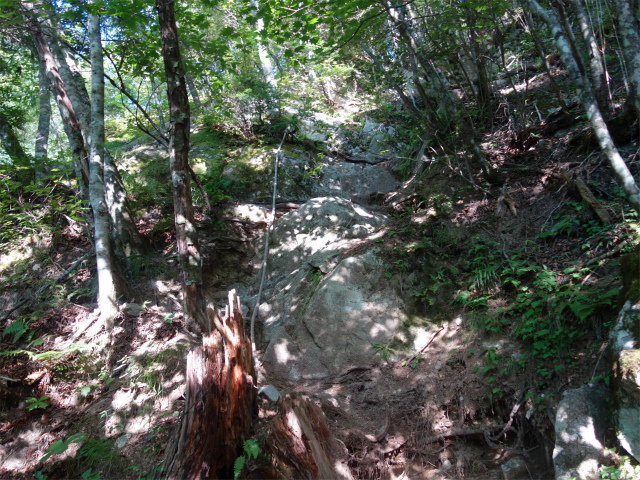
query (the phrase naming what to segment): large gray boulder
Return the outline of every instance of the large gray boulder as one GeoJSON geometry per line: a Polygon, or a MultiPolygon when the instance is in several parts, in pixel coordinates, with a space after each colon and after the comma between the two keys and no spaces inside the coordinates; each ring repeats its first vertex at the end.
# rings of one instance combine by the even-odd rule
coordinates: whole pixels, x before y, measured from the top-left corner
{"type": "MultiPolygon", "coordinates": [[[[358,254],[345,254],[382,226],[386,218],[374,214],[342,198],[325,197],[312,199],[299,209],[281,217],[275,225],[271,238],[269,267],[258,318],[263,326],[263,340],[260,345],[264,353],[262,361],[268,371],[293,380],[323,378],[345,365],[368,363],[375,358],[374,343],[388,343],[406,319],[403,303],[393,288],[382,288],[385,266],[374,249],[358,254]]],[[[257,291],[260,275],[253,282],[253,291],[257,291]]],[[[262,257],[259,253],[254,261],[259,266],[262,257]]]]}
{"type": "Polygon", "coordinates": [[[558,406],[555,424],[556,441],[553,456],[553,461],[556,474],[556,480],[567,480],[574,477],[580,480],[594,480],[599,479],[598,468],[603,451],[603,442],[607,427],[606,419],[610,418],[607,401],[610,392],[605,386],[596,384],[589,384],[580,388],[565,391],[564,395],[558,406]]]}

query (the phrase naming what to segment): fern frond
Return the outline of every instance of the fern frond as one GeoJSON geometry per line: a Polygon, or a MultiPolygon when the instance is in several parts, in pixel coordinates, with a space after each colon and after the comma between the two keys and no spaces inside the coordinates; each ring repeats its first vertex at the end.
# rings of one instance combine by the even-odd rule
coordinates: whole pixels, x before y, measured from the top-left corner
{"type": "Polygon", "coordinates": [[[243,469],[246,461],[246,456],[242,455],[235,460],[234,465],[234,480],[236,480],[239,476],[243,469]]]}
{"type": "Polygon", "coordinates": [[[249,459],[254,459],[258,457],[259,452],[259,448],[258,441],[255,439],[249,439],[244,442],[244,451],[246,452],[249,459]]]}
{"type": "Polygon", "coordinates": [[[12,343],[16,343],[23,334],[28,331],[29,325],[30,322],[27,321],[22,318],[18,318],[6,327],[3,332],[2,336],[4,337],[11,334],[15,334],[12,343]]]}

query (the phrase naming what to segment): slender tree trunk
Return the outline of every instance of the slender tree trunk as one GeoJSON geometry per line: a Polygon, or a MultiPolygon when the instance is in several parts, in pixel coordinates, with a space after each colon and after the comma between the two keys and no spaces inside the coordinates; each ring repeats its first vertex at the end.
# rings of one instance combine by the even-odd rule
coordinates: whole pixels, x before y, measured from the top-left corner
{"type": "Polygon", "coordinates": [[[382,64],[375,54],[373,53],[369,47],[362,43],[360,45],[364,52],[373,62],[383,76],[387,78],[396,92],[402,100],[405,106],[416,120],[423,124],[424,127],[429,127],[429,120],[416,108],[407,96],[401,86],[395,80],[392,75],[388,75],[387,72],[382,64]]]}
{"type": "Polygon", "coordinates": [[[46,163],[52,111],[51,106],[49,86],[44,66],[39,61],[39,115],[35,146],[35,167],[36,181],[42,180],[46,174],[46,163]]]}
{"type": "Polygon", "coordinates": [[[572,0],[573,7],[579,24],[582,35],[588,48],[591,75],[595,97],[602,112],[606,119],[610,116],[610,108],[608,98],[606,74],[602,57],[599,47],[592,30],[585,10],[582,4],[582,0],[572,0]]]}
{"type": "Polygon", "coordinates": [[[527,20],[529,24],[528,32],[534,41],[537,50],[542,60],[544,68],[551,86],[555,93],[561,108],[563,112],[568,112],[568,109],[563,97],[560,89],[551,72],[551,66],[543,47],[542,41],[537,33],[536,26],[530,12],[527,12],[527,20]]]}
{"type": "Polygon", "coordinates": [[[0,144],[3,148],[11,160],[17,174],[17,180],[23,184],[28,184],[33,180],[32,171],[32,166],[28,156],[25,152],[14,130],[12,125],[8,122],[4,116],[0,115],[0,144]]]}
{"type": "Polygon", "coordinates": [[[202,111],[202,103],[201,103],[198,91],[192,77],[189,73],[185,71],[185,79],[189,89],[189,91],[194,102],[195,110],[196,110],[192,116],[194,120],[197,118],[197,114],[202,111]]]}
{"type": "MultiPolygon", "coordinates": [[[[90,43],[91,69],[91,134],[92,140],[90,150],[90,198],[94,216],[94,235],[98,277],[98,303],[100,311],[100,319],[104,324],[109,338],[108,351],[110,352],[113,325],[113,321],[118,311],[114,276],[112,266],[112,256],[110,240],[110,222],[105,197],[104,168],[104,143],[105,139],[104,126],[104,73],[100,26],[100,16],[93,14],[88,15],[88,30],[90,43]]],[[[107,367],[111,368],[110,353],[108,353],[107,367]]]]}
{"type": "Polygon", "coordinates": [[[187,328],[207,332],[208,324],[203,290],[202,259],[194,217],[189,168],[189,148],[190,116],[189,103],[182,60],[179,47],[176,21],[174,11],[175,0],[155,0],[160,30],[171,117],[169,149],[170,166],[173,190],[176,235],[178,254],[182,271],[181,277],[184,301],[184,311],[187,328]]]}
{"type": "Polygon", "coordinates": [[[162,103],[158,94],[158,87],[155,80],[155,76],[151,76],[150,79],[152,89],[152,93],[153,99],[156,105],[159,122],[161,133],[165,134],[167,130],[165,122],[162,103]]]}
{"type": "Polygon", "coordinates": [[[640,118],[640,35],[638,31],[638,20],[635,16],[629,0],[614,0],[618,16],[619,26],[628,73],[629,79],[632,86],[632,92],[633,104],[635,108],[637,117],[640,118]]]}
{"type": "Polygon", "coordinates": [[[64,84],[40,25],[27,8],[24,9],[30,12],[26,14],[26,24],[34,40],[40,61],[44,66],[47,77],[51,85],[60,113],[73,157],[82,198],[88,201],[89,169],[86,149],[81,127],[74,108],[65,88],[64,84]]]}
{"type": "MultiPolygon", "coordinates": [[[[260,60],[262,71],[266,81],[277,91],[277,81],[276,81],[271,60],[269,56],[266,48],[259,38],[257,43],[258,55],[260,60]]],[[[264,28],[264,23],[263,19],[259,18],[256,24],[256,31],[259,35],[264,28]]],[[[251,0],[251,4],[256,11],[258,8],[258,0],[251,0]]]]}
{"type": "MultiPolygon", "coordinates": [[[[111,222],[110,234],[115,254],[121,258],[127,257],[133,253],[138,254],[145,254],[150,248],[148,242],[142,237],[138,231],[128,203],[125,187],[113,158],[109,151],[105,149],[104,159],[106,194],[105,199],[111,222]]],[[[61,46],[52,35],[49,44],[61,77],[65,85],[71,102],[77,114],[78,120],[86,142],[85,148],[90,151],[92,136],[91,130],[92,112],[90,100],[83,77],[75,59],[69,50],[61,46]]]]}
{"type": "Polygon", "coordinates": [[[584,107],[602,151],[608,160],[620,185],[627,196],[629,202],[636,211],[640,213],[640,189],[628,168],[614,144],[607,126],[593,94],[591,87],[586,76],[582,74],[574,57],[571,46],[556,15],[542,8],[536,0],[523,0],[533,13],[542,19],[549,27],[555,40],[560,55],[566,67],[567,71],[577,90],[579,96],[584,107]]]}
{"type": "Polygon", "coordinates": [[[390,0],[381,0],[383,5],[387,10],[397,30],[419,62],[433,87],[441,98],[449,116],[459,122],[459,132],[463,141],[478,164],[482,169],[489,181],[493,183],[502,183],[502,176],[491,165],[486,159],[475,141],[473,133],[473,125],[469,122],[462,119],[460,115],[447,81],[437,70],[423,52],[418,39],[410,23],[405,17],[401,6],[396,7],[390,0]]]}

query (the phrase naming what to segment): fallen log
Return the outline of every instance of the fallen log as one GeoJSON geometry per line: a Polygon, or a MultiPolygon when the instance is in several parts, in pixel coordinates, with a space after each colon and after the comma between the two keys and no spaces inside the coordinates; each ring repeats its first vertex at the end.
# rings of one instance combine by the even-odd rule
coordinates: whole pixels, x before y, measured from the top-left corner
{"type": "Polygon", "coordinates": [[[351,480],[352,476],[346,461],[346,448],[333,435],[329,429],[323,411],[306,397],[291,395],[282,400],[279,404],[279,413],[271,421],[267,442],[278,464],[289,470],[292,478],[313,480],[332,479],[351,480]]]}
{"type": "Polygon", "coordinates": [[[254,414],[257,410],[256,394],[252,384],[255,374],[250,341],[245,332],[245,322],[241,312],[240,299],[232,289],[229,293],[229,302],[223,318],[209,305],[210,334],[203,336],[203,345],[190,352],[187,359],[185,404],[178,433],[168,445],[164,460],[164,479],[191,479],[228,477],[243,443],[249,438],[254,414]]]}
{"type": "Polygon", "coordinates": [[[606,210],[597,200],[591,191],[582,179],[578,177],[575,180],[575,184],[578,191],[582,199],[587,203],[597,216],[603,224],[608,225],[612,223],[611,217],[606,210]]]}

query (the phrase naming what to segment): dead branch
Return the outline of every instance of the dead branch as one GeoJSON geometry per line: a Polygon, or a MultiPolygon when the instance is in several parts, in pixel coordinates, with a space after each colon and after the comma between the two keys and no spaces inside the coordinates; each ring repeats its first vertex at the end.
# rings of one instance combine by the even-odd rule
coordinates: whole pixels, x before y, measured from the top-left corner
{"type": "Polygon", "coordinates": [[[387,434],[389,429],[390,424],[390,420],[388,416],[387,416],[385,424],[382,427],[379,431],[378,435],[365,435],[365,436],[369,441],[373,443],[377,443],[381,441],[387,434]]]}
{"type": "Polygon", "coordinates": [[[409,364],[414,361],[417,357],[419,355],[425,351],[434,340],[439,333],[444,329],[443,325],[437,332],[435,332],[430,341],[418,352],[405,358],[405,359],[401,361],[401,365],[405,365],[409,364]]]}

